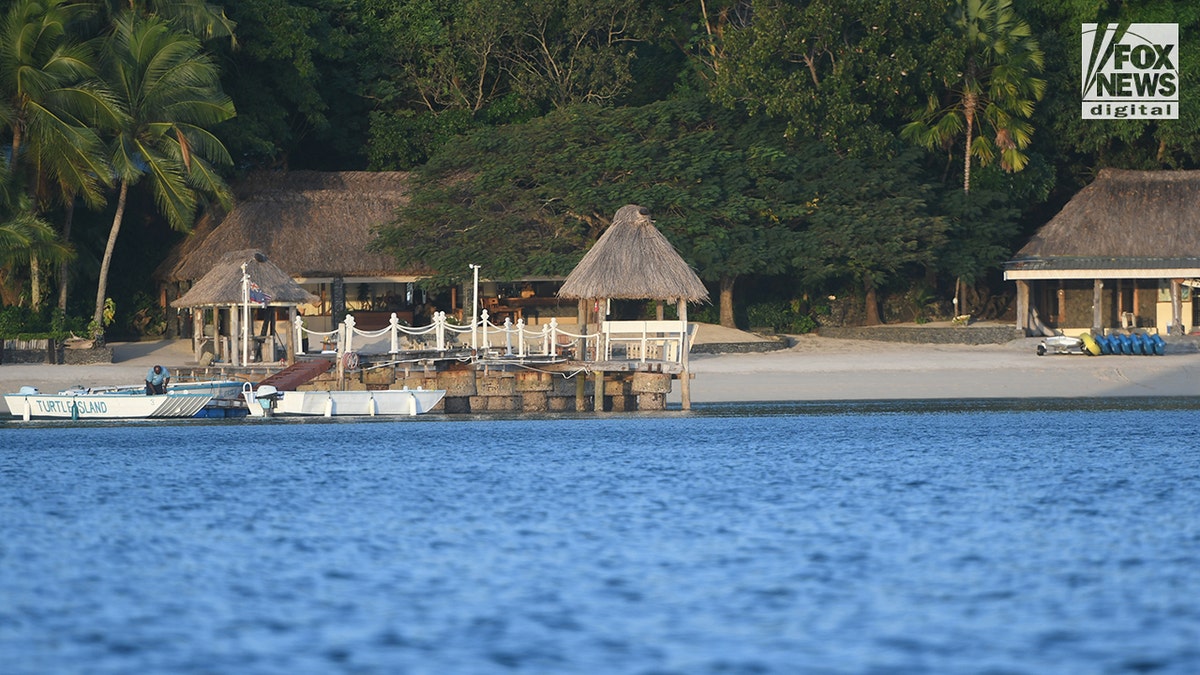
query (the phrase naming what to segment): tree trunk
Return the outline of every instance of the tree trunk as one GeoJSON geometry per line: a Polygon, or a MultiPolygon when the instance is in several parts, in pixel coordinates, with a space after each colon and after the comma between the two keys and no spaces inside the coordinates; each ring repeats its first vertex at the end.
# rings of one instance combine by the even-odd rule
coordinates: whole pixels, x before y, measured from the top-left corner
{"type": "Polygon", "coordinates": [[[40,262],[38,254],[34,251],[30,251],[30,280],[31,284],[30,307],[35,312],[40,311],[42,291],[41,284],[40,262]]]}
{"type": "Polygon", "coordinates": [[[736,277],[732,276],[722,276],[719,281],[719,321],[721,326],[731,328],[736,328],[734,317],[733,297],[733,293],[736,277]]]}
{"type": "Polygon", "coordinates": [[[876,286],[869,276],[864,279],[865,301],[866,305],[865,310],[865,323],[870,326],[883,324],[880,316],[876,286]]]}
{"type": "Polygon", "coordinates": [[[97,332],[98,344],[103,344],[103,318],[105,306],[107,279],[116,241],[121,225],[129,186],[127,180],[122,180],[116,210],[103,257],[99,276],[96,303],[93,319],[97,332]]]}
{"type": "MultiPolygon", "coordinates": [[[[67,308],[70,273],[70,267],[66,262],[59,264],[58,275],[58,308],[65,314],[67,308]]],[[[64,244],[69,245],[73,220],[75,201],[72,196],[67,196],[66,209],[62,234],[64,244]]]]}
{"type": "Polygon", "coordinates": [[[964,180],[963,187],[965,193],[969,193],[970,187],[971,167],[972,161],[971,150],[976,103],[976,96],[973,94],[968,94],[964,103],[965,131],[965,138],[966,140],[964,162],[964,180]]]}

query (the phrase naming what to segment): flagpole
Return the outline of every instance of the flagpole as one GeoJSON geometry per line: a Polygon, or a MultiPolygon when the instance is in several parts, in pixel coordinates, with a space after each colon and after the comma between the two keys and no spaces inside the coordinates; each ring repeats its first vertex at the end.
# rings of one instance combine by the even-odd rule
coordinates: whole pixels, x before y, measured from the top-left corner
{"type": "Polygon", "coordinates": [[[249,321],[249,276],[246,270],[248,263],[242,263],[241,268],[243,274],[242,279],[243,303],[243,340],[242,345],[243,349],[242,362],[243,367],[248,366],[249,356],[249,348],[248,344],[250,332],[249,321]]]}

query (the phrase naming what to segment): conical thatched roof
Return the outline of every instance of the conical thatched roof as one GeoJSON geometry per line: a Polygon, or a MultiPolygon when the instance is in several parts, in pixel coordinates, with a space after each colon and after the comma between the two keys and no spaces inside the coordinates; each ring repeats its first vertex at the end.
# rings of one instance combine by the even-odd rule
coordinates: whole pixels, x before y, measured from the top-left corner
{"type": "Polygon", "coordinates": [[[610,298],[615,299],[682,299],[695,302],[709,299],[707,289],[667,239],[655,228],[648,209],[635,205],[626,205],[618,210],[610,227],[598,240],[569,275],[558,293],[560,297],[572,299],[610,298]]]}
{"type": "Polygon", "coordinates": [[[1056,216],[1040,229],[1010,262],[1010,266],[1049,260],[1078,258],[1119,260],[1142,259],[1155,261],[1197,259],[1200,253],[1200,171],[1142,171],[1102,169],[1096,180],[1073,197],[1056,216]]]}
{"type": "Polygon", "coordinates": [[[269,261],[261,251],[249,249],[226,254],[180,298],[170,303],[175,307],[226,306],[243,303],[242,274],[241,265],[246,262],[246,272],[252,282],[271,297],[270,306],[286,306],[318,302],[317,298],[303,289],[284,271],[269,261]]]}
{"type": "Polygon", "coordinates": [[[294,277],[375,276],[419,274],[422,270],[399,270],[392,256],[367,250],[377,228],[392,221],[397,208],[408,202],[408,174],[400,172],[296,172],[265,172],[252,175],[235,187],[235,208],[215,226],[203,221],[186,241],[174,250],[155,275],[167,281],[196,280],[209,271],[225,253],[253,248],[264,252],[274,263],[294,277]]]}

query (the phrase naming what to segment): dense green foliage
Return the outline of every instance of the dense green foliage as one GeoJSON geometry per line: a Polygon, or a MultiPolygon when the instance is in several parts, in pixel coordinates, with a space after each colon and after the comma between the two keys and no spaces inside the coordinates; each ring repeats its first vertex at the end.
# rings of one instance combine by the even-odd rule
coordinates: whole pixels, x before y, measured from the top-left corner
{"type": "MultiPolygon", "coordinates": [[[[490,276],[560,275],[569,270],[622,204],[639,202],[714,291],[722,322],[758,320],[793,325],[810,310],[805,298],[857,295],[870,321],[891,296],[920,295],[923,316],[961,280],[987,295],[998,265],[1101,167],[1196,168],[1200,160],[1200,49],[1200,7],[1164,0],[1107,3],[1076,0],[913,0],[900,5],[862,0],[518,0],[266,0],[212,1],[10,0],[0,4],[5,35],[0,45],[1,234],[8,245],[0,263],[0,301],[39,306],[53,261],[69,261],[83,290],[97,288],[122,185],[159,156],[189,190],[164,192],[158,179],[129,180],[128,208],[142,232],[186,230],[205,200],[223,195],[222,182],[254,169],[415,170],[413,201],[378,242],[405,264],[422,264],[442,286],[467,276],[467,263],[481,263],[490,276]],[[1079,119],[1080,23],[1109,21],[1176,22],[1180,27],[1180,119],[1103,121],[1079,119]],[[218,69],[214,115],[185,127],[166,119],[143,128],[158,141],[122,158],[131,110],[105,76],[103,52],[130,11],[190,44],[191,56],[218,69]],[[756,308],[753,318],[735,308],[734,299],[756,308]]],[[[152,290],[147,267],[142,278],[121,280],[118,325],[132,325],[139,292],[152,290]]],[[[112,256],[145,256],[148,242],[165,248],[176,240],[157,235],[119,241],[112,256]]]]}

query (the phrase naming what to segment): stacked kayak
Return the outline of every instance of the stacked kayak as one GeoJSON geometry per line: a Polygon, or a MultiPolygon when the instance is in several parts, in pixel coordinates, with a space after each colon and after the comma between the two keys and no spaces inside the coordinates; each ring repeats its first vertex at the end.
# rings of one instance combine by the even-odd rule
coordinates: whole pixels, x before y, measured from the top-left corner
{"type": "Polygon", "coordinates": [[[1091,336],[1099,349],[1099,354],[1128,355],[1165,355],[1165,342],[1162,337],[1156,334],[1150,334],[1138,332],[1130,333],[1117,333],[1106,335],[1091,336]]]}

